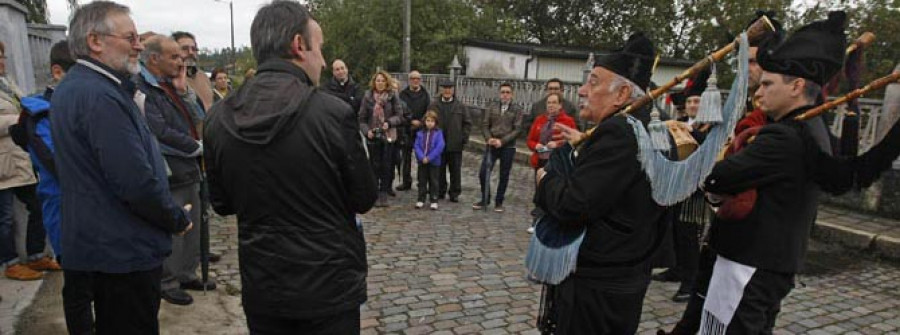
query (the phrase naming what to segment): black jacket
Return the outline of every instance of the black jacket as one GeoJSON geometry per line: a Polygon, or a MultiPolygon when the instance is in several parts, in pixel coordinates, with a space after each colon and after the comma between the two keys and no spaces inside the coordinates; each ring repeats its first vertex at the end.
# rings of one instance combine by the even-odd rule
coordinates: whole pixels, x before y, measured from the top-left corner
{"type": "Polygon", "coordinates": [[[339,98],[350,105],[353,111],[358,111],[360,107],[360,103],[363,97],[364,91],[357,82],[352,79],[352,77],[348,77],[347,83],[341,85],[336,79],[331,78],[324,87],[324,91],[338,97],[339,98]]]}
{"type": "Polygon", "coordinates": [[[400,99],[404,102],[409,115],[409,120],[400,127],[404,133],[401,133],[401,141],[407,146],[411,148],[414,142],[415,134],[421,128],[412,128],[411,123],[413,120],[424,121],[423,119],[431,100],[430,96],[424,86],[421,86],[418,92],[413,92],[408,86],[400,92],[400,99]],[[402,138],[405,134],[406,138],[402,138]]]}
{"type": "Polygon", "coordinates": [[[651,256],[658,247],[667,222],[665,216],[666,210],[652,199],[650,183],[638,160],[638,145],[633,129],[624,116],[612,116],[598,124],[593,136],[582,144],[574,161],[575,170],[568,179],[550,172],[542,179],[536,191],[535,203],[563,224],[586,226],[586,234],[579,251],[575,275],[594,279],[617,281],[623,278],[638,278],[633,285],[645,285],[649,281],[651,256]]]}
{"type": "Polygon", "coordinates": [[[408,87],[400,92],[400,97],[406,104],[409,111],[410,111],[411,117],[410,121],[413,120],[423,121],[423,119],[428,107],[431,103],[431,97],[423,85],[418,92],[414,92],[408,87]]]}
{"type": "Polygon", "coordinates": [[[432,110],[438,114],[438,125],[442,130],[444,134],[445,146],[444,152],[462,152],[469,138],[472,124],[470,113],[468,108],[455,97],[452,101],[448,103],[442,102],[440,97],[437,97],[427,109],[432,110]]]}
{"type": "Polygon", "coordinates": [[[751,189],[757,189],[757,199],[751,213],[742,220],[726,220],[716,217],[711,228],[710,242],[714,250],[719,254],[734,261],[766,270],[787,273],[797,273],[802,267],[809,235],[817,213],[819,190],[810,173],[809,155],[815,150],[829,150],[817,135],[824,125],[820,122],[798,122],[792,118],[809,108],[802,108],[794,111],[777,122],[764,126],[753,141],[741,151],[717,163],[704,184],[706,192],[722,194],[734,194],[751,189]]]}
{"type": "MultiPolygon", "coordinates": [[[[193,137],[192,128],[196,130],[196,124],[202,122],[192,114],[187,104],[183,101],[174,102],[169,97],[160,85],[172,85],[168,83],[160,83],[145,69],[139,74],[134,76],[138,89],[146,95],[144,103],[144,114],[150,129],[160,144],[160,149],[172,174],[168,178],[170,187],[174,188],[200,182],[200,171],[198,162],[201,152],[200,143],[193,137]],[[181,111],[180,106],[186,108],[181,111]]],[[[181,99],[176,93],[175,98],[181,99]]]]}
{"type": "Polygon", "coordinates": [[[347,104],[332,96],[316,89],[303,71],[291,63],[280,59],[263,63],[254,79],[213,107],[208,116],[204,134],[211,203],[216,212],[222,215],[238,214],[239,254],[243,303],[248,311],[273,316],[300,318],[315,318],[358,308],[366,299],[366,281],[367,267],[363,235],[355,223],[355,214],[369,211],[376,198],[375,180],[362,145],[356,115],[347,104]]]}

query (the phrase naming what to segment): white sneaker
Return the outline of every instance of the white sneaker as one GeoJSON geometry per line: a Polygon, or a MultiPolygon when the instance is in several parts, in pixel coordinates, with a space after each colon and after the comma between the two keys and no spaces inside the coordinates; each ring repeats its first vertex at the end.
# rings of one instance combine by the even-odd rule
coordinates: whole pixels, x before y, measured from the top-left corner
{"type": "Polygon", "coordinates": [[[424,203],[420,201],[415,203],[415,208],[420,209],[424,207],[424,203]]]}
{"type": "Polygon", "coordinates": [[[433,202],[432,204],[431,202],[430,209],[435,210],[439,209],[438,208],[438,204],[435,202],[433,202]]]}
{"type": "Polygon", "coordinates": [[[528,229],[527,227],[527,231],[529,234],[533,234],[535,230],[534,227],[529,227],[528,229]]]}

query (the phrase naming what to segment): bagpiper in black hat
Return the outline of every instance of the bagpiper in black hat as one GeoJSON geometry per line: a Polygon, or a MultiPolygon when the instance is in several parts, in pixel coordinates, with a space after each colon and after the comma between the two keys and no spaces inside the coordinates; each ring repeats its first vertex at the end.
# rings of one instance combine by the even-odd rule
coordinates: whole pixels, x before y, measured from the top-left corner
{"type": "Polygon", "coordinates": [[[842,68],[846,45],[846,36],[844,32],[846,15],[843,11],[830,12],[827,20],[817,21],[800,28],[783,42],[776,45],[777,41],[771,40],[767,41],[761,45],[757,55],[757,61],[764,71],[795,76],[808,79],[821,86],[830,80],[842,68]]]}

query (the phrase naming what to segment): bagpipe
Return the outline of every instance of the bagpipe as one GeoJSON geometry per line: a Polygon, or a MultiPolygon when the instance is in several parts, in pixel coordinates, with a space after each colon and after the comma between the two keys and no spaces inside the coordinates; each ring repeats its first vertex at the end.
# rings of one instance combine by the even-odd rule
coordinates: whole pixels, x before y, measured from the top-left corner
{"type": "MultiPolygon", "coordinates": [[[[727,136],[725,129],[732,129],[741,114],[747,92],[748,64],[748,48],[750,41],[760,40],[775,32],[775,28],[764,15],[732,42],[701,60],[667,83],[651,91],[625,108],[615,117],[626,117],[638,140],[639,152],[638,158],[651,183],[654,201],[663,206],[668,206],[684,200],[696,190],[700,183],[711,170],[718,148],[722,146],[727,136]],[[702,116],[705,122],[713,124],[724,123],[724,127],[713,127],[704,144],[686,159],[681,161],[672,161],[660,152],[664,142],[666,150],[670,147],[668,128],[660,119],[658,111],[653,111],[647,128],[638,120],[628,114],[647,105],[681,82],[724,58],[738,49],[738,77],[734,82],[724,111],[712,111],[702,116]]],[[[528,277],[535,281],[551,285],[559,284],[575,270],[578,250],[584,237],[585,227],[558,224],[552,216],[545,215],[536,219],[535,229],[525,260],[528,277]]],[[[587,131],[581,139],[567,143],[552,153],[545,169],[562,177],[569,177],[574,170],[574,159],[578,146],[593,134],[594,128],[587,131]]],[[[719,105],[721,110],[721,94],[711,84],[701,98],[701,105],[719,105]]]]}
{"type": "MultiPolygon", "coordinates": [[[[637,158],[651,185],[653,201],[662,206],[671,206],[690,197],[710,173],[722,150],[732,137],[732,130],[745,113],[748,84],[748,48],[750,43],[769,37],[776,30],[767,17],[762,16],[732,42],[710,54],[665,84],[651,91],[625,108],[615,117],[626,117],[636,136],[639,149],[637,158]],[[700,111],[696,122],[713,125],[709,130],[705,141],[683,160],[673,160],[663,152],[671,149],[670,126],[660,120],[660,113],[655,109],[651,114],[651,120],[647,126],[630,115],[665,94],[668,90],[725,58],[737,50],[736,76],[727,99],[722,103],[721,95],[715,84],[716,78],[713,72],[709,79],[710,84],[701,96],[700,111]]],[[[535,230],[525,260],[529,278],[535,281],[552,285],[558,284],[575,271],[577,255],[586,229],[559,224],[551,215],[536,218],[535,230]]],[[[814,178],[826,192],[837,193],[870,185],[900,154],[900,126],[895,124],[881,142],[861,156],[834,156],[829,153],[817,153],[814,178]]],[[[585,133],[580,139],[571,141],[552,154],[545,169],[556,173],[562,177],[569,177],[574,169],[574,161],[579,145],[592,136],[595,127],[585,133]]],[[[844,96],[810,110],[797,118],[803,119],[812,117],[900,79],[900,74],[895,73],[875,81],[844,96]]],[[[847,51],[861,51],[872,37],[868,35],[850,46],[847,51]]],[[[752,136],[736,137],[744,142],[736,147],[746,146],[752,136]]]]}

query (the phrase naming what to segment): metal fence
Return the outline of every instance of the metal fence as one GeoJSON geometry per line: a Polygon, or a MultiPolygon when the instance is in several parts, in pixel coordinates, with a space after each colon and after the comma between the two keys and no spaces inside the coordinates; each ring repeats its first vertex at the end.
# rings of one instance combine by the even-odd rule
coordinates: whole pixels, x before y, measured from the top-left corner
{"type": "MultiPolygon", "coordinates": [[[[526,111],[530,111],[533,104],[545,96],[544,81],[498,78],[477,78],[462,76],[456,76],[454,80],[456,84],[455,94],[458,99],[472,108],[475,116],[479,116],[489,103],[499,101],[499,84],[506,82],[512,86],[515,94],[514,103],[521,105],[526,111]]],[[[873,99],[858,99],[861,111],[860,120],[860,152],[866,151],[875,143],[879,129],[879,123],[883,118],[882,101],[873,99]]],[[[422,84],[434,98],[438,93],[438,83],[442,80],[451,80],[451,75],[443,74],[422,74],[422,84]]],[[[830,129],[835,136],[840,136],[843,117],[846,111],[847,105],[842,105],[830,113],[834,115],[831,119],[830,129]]],[[[565,99],[577,104],[578,100],[577,92],[579,85],[563,83],[563,95],[565,99]]],[[[408,85],[406,73],[392,73],[393,78],[399,82],[401,87],[408,85]]],[[[727,91],[723,91],[723,100],[727,95],[727,91]]],[[[480,122],[476,122],[476,127],[480,127],[480,122]]]]}

